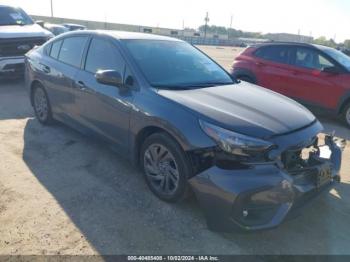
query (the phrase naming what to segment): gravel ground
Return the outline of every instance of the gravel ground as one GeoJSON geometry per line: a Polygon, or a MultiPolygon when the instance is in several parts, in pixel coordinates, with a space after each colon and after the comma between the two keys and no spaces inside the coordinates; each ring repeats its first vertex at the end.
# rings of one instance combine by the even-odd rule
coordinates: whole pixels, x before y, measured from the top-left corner
{"type": "MultiPolygon", "coordinates": [[[[71,129],[59,124],[49,127],[42,126],[34,119],[27,95],[21,82],[10,82],[0,84],[0,255],[11,254],[23,255],[34,254],[69,254],[73,255],[86,254],[204,254],[350,254],[350,228],[347,223],[350,218],[350,150],[348,146],[344,154],[342,173],[343,181],[334,190],[323,195],[309,206],[301,216],[273,230],[248,234],[219,233],[208,231],[202,212],[194,198],[181,204],[171,205],[161,202],[149,192],[139,171],[122,157],[108,149],[105,145],[85,137],[71,129]]],[[[240,50],[235,48],[200,47],[228,69],[234,57],[240,50]]],[[[350,139],[349,131],[334,121],[327,119],[321,119],[328,133],[336,129],[338,136],[350,139]]]]}

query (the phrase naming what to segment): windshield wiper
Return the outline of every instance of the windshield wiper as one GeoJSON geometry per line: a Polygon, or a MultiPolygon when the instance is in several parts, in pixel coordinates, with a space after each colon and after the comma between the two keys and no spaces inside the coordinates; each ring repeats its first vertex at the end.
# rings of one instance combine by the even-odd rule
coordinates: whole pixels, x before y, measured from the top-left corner
{"type": "Polygon", "coordinates": [[[177,90],[190,90],[194,88],[192,87],[180,85],[152,85],[153,87],[162,89],[177,90]]]}
{"type": "Polygon", "coordinates": [[[218,86],[231,85],[235,83],[233,82],[229,82],[231,83],[225,82],[203,82],[205,83],[201,83],[192,85],[192,86],[197,87],[209,87],[218,86]]]}
{"type": "Polygon", "coordinates": [[[201,83],[192,83],[186,84],[168,85],[153,85],[153,87],[160,88],[170,89],[179,90],[190,90],[196,88],[202,88],[218,86],[229,85],[236,84],[233,82],[229,83],[225,82],[205,82],[201,83]]]}
{"type": "Polygon", "coordinates": [[[10,23],[6,24],[0,24],[0,26],[23,26],[27,24],[24,23],[10,23]]]}

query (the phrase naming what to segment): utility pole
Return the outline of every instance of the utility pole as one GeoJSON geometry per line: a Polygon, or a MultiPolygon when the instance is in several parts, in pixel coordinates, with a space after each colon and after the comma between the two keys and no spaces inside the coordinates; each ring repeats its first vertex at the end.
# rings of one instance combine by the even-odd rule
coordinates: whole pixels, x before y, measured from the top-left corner
{"type": "Polygon", "coordinates": [[[232,30],[233,16],[234,15],[231,15],[230,26],[228,32],[228,39],[230,39],[230,33],[232,30]]]}
{"type": "Polygon", "coordinates": [[[207,30],[207,25],[209,21],[209,15],[207,11],[206,16],[204,20],[205,22],[204,37],[205,38],[206,38],[207,30]]]}
{"type": "Polygon", "coordinates": [[[52,18],[54,14],[53,11],[53,0],[50,0],[51,6],[51,16],[52,18]]]}
{"type": "Polygon", "coordinates": [[[182,35],[184,38],[185,25],[185,21],[183,18],[182,23],[182,35]]]}

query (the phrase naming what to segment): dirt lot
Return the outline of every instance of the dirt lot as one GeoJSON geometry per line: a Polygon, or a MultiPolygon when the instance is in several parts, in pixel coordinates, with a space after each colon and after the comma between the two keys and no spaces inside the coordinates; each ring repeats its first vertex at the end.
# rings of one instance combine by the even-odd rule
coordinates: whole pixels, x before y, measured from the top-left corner
{"type": "MultiPolygon", "coordinates": [[[[168,205],[155,198],[146,187],[140,172],[129,163],[100,143],[93,141],[62,125],[43,127],[35,120],[22,82],[0,84],[0,254],[166,254],[197,253],[216,254],[350,254],[350,228],[348,224],[350,217],[350,147],[346,148],[341,172],[343,181],[332,191],[323,195],[309,206],[301,216],[280,226],[274,230],[249,234],[216,233],[207,230],[204,218],[195,199],[176,205],[168,205]]],[[[210,55],[228,69],[239,48],[228,48],[201,47],[210,55]]],[[[337,131],[338,136],[350,139],[349,131],[334,121],[322,119],[327,132],[337,131]]]]}

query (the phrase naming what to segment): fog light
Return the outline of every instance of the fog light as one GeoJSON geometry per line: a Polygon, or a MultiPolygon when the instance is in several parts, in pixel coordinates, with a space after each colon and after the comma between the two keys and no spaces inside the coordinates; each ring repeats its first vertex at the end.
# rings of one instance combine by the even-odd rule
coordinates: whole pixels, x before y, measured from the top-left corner
{"type": "Polygon", "coordinates": [[[245,218],[249,215],[248,210],[243,210],[243,217],[245,218]]]}
{"type": "Polygon", "coordinates": [[[289,189],[289,191],[292,187],[292,185],[288,180],[284,180],[281,182],[282,188],[283,189],[289,189]]]}

